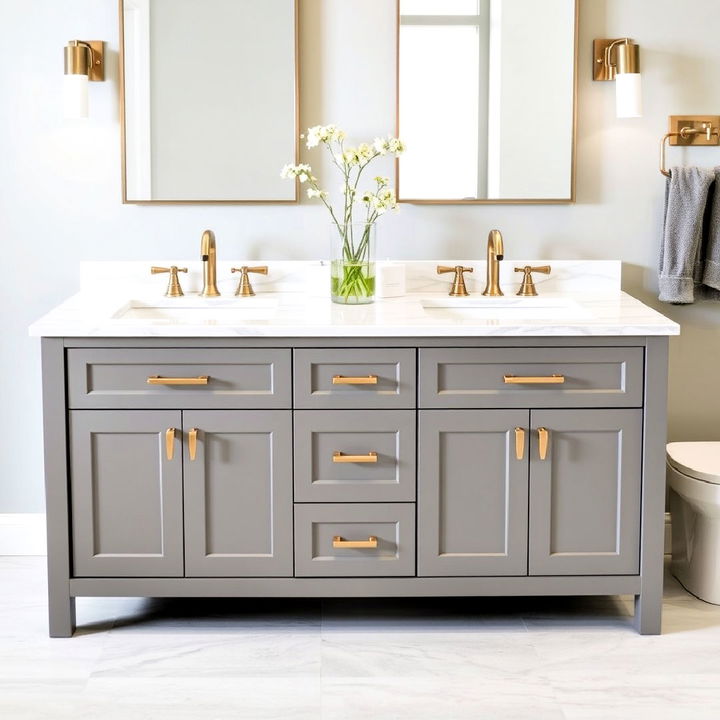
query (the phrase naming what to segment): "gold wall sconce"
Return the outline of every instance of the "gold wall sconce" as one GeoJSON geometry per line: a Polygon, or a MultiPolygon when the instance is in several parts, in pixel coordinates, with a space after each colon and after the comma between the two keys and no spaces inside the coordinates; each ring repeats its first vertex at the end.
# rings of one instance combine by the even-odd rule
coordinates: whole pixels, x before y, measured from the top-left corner
{"type": "Polygon", "coordinates": [[[71,40],[64,49],[64,116],[68,119],[88,118],[88,82],[105,81],[104,62],[104,41],[91,41],[71,40]]]}
{"type": "Polygon", "coordinates": [[[629,38],[617,39],[594,39],[593,44],[593,79],[597,81],[616,81],[616,117],[621,118],[642,117],[642,97],[639,52],[639,45],[635,43],[629,38]]]}

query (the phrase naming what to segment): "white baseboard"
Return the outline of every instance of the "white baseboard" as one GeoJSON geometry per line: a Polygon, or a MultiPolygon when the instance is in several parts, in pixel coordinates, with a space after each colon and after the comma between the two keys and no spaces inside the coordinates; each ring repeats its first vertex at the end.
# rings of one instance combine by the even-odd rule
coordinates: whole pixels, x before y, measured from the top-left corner
{"type": "Polygon", "coordinates": [[[46,537],[45,514],[39,513],[15,513],[11,514],[0,514],[0,556],[33,556],[46,554],[46,537]]]}

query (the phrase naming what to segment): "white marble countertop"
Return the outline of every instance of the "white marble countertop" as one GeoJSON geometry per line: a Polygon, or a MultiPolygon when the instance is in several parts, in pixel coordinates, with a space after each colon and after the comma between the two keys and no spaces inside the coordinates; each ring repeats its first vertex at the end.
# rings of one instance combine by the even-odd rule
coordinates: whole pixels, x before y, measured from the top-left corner
{"type": "Polygon", "coordinates": [[[513,274],[514,265],[544,264],[537,261],[508,261],[502,265],[501,283],[506,294],[503,298],[485,298],[481,294],[485,276],[483,261],[454,261],[450,264],[475,265],[475,274],[467,276],[470,298],[448,298],[449,276],[435,276],[435,261],[406,263],[409,291],[404,297],[381,299],[370,305],[348,306],[333,304],[325,293],[328,286],[327,267],[319,263],[270,263],[271,275],[253,282],[258,295],[252,298],[236,298],[232,292],[238,276],[231,278],[223,264],[219,266],[221,298],[199,298],[199,263],[174,263],[191,266],[189,277],[180,276],[186,293],[181,299],[163,297],[167,275],[147,279],[148,265],[169,263],[83,263],[81,290],[29,327],[31,336],[52,337],[352,337],[653,336],[679,334],[679,325],[620,290],[620,263],[604,261],[551,261],[553,274],[536,278],[539,296],[521,299],[515,295],[521,277],[513,274]]]}

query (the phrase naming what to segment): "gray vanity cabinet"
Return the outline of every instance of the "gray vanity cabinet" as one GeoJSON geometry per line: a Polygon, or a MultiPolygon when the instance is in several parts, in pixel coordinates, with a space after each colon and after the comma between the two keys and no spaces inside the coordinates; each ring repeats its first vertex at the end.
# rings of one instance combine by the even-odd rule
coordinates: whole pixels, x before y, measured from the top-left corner
{"type": "Polygon", "coordinates": [[[258,577],[263,576],[293,576],[292,527],[293,520],[292,489],[292,420],[290,411],[207,411],[193,410],[183,412],[184,436],[185,558],[185,575],[189,577],[214,576],[258,577]],[[191,430],[197,435],[196,448],[193,459],[189,439],[191,430]]]}
{"type": "Polygon", "coordinates": [[[73,571],[76,576],[119,577],[181,577],[183,573],[183,482],[180,446],[181,411],[124,411],[74,410],[69,413],[69,446],[71,482],[73,571]],[[168,441],[168,429],[172,434],[168,441]]]}
{"type": "Polygon", "coordinates": [[[584,575],[637,574],[639,570],[642,440],[642,409],[593,410],[533,410],[531,414],[529,571],[531,575],[584,575]],[[548,444],[545,460],[540,458],[538,428],[547,430],[548,444]]]}
{"type": "Polygon", "coordinates": [[[43,378],[51,636],[71,636],[75,625],[74,598],[81,596],[370,597],[634,594],[636,626],[641,633],[659,633],[662,597],[667,338],[605,338],[208,338],[43,338],[43,378]]]}
{"type": "Polygon", "coordinates": [[[527,571],[528,474],[526,445],[528,441],[523,436],[521,452],[516,452],[515,427],[525,436],[529,421],[529,410],[426,410],[419,413],[418,486],[418,574],[422,576],[461,576],[524,575],[527,571]]]}

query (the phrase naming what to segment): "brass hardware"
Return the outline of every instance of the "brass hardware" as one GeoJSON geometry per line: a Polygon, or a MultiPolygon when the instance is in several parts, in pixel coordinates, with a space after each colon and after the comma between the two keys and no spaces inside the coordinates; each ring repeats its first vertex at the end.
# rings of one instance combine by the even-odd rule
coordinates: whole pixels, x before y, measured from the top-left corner
{"type": "Polygon", "coordinates": [[[365,541],[358,541],[346,540],[340,536],[333,536],[333,548],[377,548],[378,544],[378,540],[376,536],[371,536],[365,541]]]}
{"type": "Polygon", "coordinates": [[[268,273],[268,266],[259,266],[253,267],[243,266],[239,268],[231,268],[232,273],[241,272],[241,277],[235,295],[245,297],[256,295],[249,280],[248,273],[257,273],[267,275],[268,273]]]}
{"type": "Polygon", "coordinates": [[[203,265],[203,286],[200,297],[214,297],[221,296],[216,283],[217,269],[216,242],[214,233],[209,229],[203,232],[201,240],[201,257],[203,265]]]}
{"type": "Polygon", "coordinates": [[[548,445],[549,439],[549,431],[543,427],[539,427],[538,430],[538,444],[539,456],[540,460],[545,460],[547,456],[548,445]]]}
{"type": "Polygon", "coordinates": [[[197,446],[198,428],[191,428],[188,433],[188,449],[189,457],[190,461],[195,461],[197,452],[197,446]]]}
{"type": "Polygon", "coordinates": [[[376,452],[369,452],[364,455],[354,455],[344,454],[338,450],[333,453],[332,463],[378,463],[378,456],[376,452]]]}
{"type": "Polygon", "coordinates": [[[209,376],[185,377],[172,377],[150,376],[147,379],[147,384],[152,385],[207,385],[209,380],[209,376]]]}
{"type": "Polygon", "coordinates": [[[179,281],[178,272],[188,273],[188,268],[179,268],[173,265],[169,268],[154,266],[151,267],[151,274],[168,273],[170,274],[168,285],[165,295],[167,297],[179,297],[184,295],[179,281]]]}
{"type": "Polygon", "coordinates": [[[685,116],[669,116],[669,132],[664,135],[660,143],[660,156],[659,167],[661,174],[670,177],[670,172],[666,167],[666,146],[715,146],[720,145],[720,116],[694,115],[685,116]]]}
{"type": "Polygon", "coordinates": [[[487,248],[486,283],[486,287],[482,294],[485,296],[504,296],[499,284],[499,262],[504,258],[504,245],[502,235],[499,230],[493,228],[488,235],[487,248]]]}
{"type": "Polygon", "coordinates": [[[171,461],[173,460],[174,450],[175,432],[175,428],[168,428],[165,433],[166,447],[166,455],[168,460],[171,461]]]}
{"type": "Polygon", "coordinates": [[[526,376],[504,375],[503,378],[505,384],[563,384],[565,381],[565,376],[558,374],[554,374],[550,376],[526,376]]]}
{"type": "Polygon", "coordinates": [[[593,44],[593,81],[614,81],[618,73],[640,73],[639,46],[629,38],[620,38],[618,39],[594,39],[593,44]],[[615,62],[613,62],[613,51],[615,51],[615,62]]]}
{"type": "Polygon", "coordinates": [[[551,271],[551,266],[547,265],[543,266],[534,266],[527,265],[523,267],[515,267],[514,272],[524,272],[523,279],[520,288],[516,294],[519,296],[537,296],[538,294],[532,276],[532,272],[538,272],[548,275],[551,271]]]}
{"type": "Polygon", "coordinates": [[[345,376],[337,375],[332,377],[332,385],[376,385],[378,382],[378,377],[374,375],[362,376],[345,376]]]}
{"type": "Polygon", "coordinates": [[[91,41],[71,40],[64,49],[64,75],[87,75],[90,82],[100,82],[105,80],[104,65],[104,41],[91,41]]]}
{"type": "Polygon", "coordinates": [[[520,427],[516,427],[514,431],[515,433],[515,451],[517,460],[522,460],[524,456],[525,442],[525,430],[520,427]]]}
{"type": "Polygon", "coordinates": [[[470,295],[466,288],[464,278],[464,273],[467,272],[471,273],[474,272],[474,268],[470,267],[464,267],[459,265],[454,267],[446,266],[437,266],[437,273],[441,274],[453,272],[455,273],[451,288],[449,295],[455,297],[461,296],[462,297],[470,295]]]}

